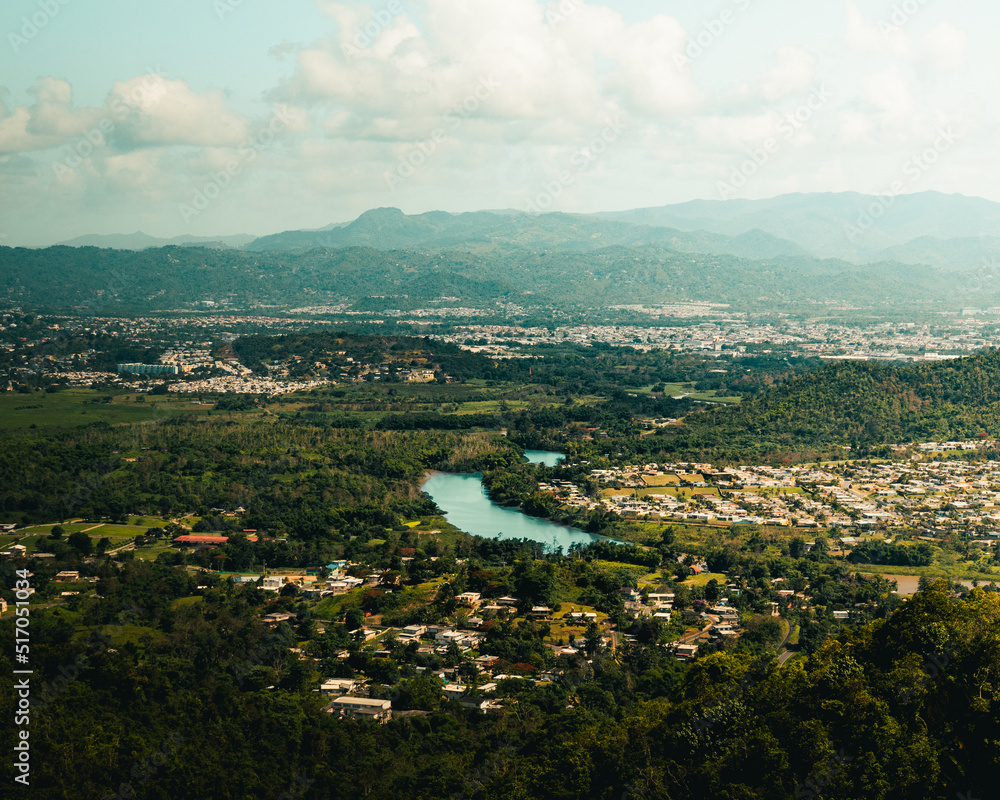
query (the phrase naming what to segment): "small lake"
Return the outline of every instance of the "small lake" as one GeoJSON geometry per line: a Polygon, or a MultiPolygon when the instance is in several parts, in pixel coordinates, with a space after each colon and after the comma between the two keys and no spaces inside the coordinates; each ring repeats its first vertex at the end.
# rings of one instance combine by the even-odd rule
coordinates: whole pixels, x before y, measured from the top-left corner
{"type": "Polygon", "coordinates": [[[470,534],[492,539],[527,539],[541,543],[549,550],[560,546],[565,554],[574,543],[586,545],[606,538],[524,514],[516,509],[499,506],[490,500],[479,473],[465,474],[435,473],[421,487],[442,510],[449,523],[470,534]]]}
{"type": "Polygon", "coordinates": [[[544,464],[545,466],[552,467],[565,460],[565,454],[553,451],[531,450],[525,450],[525,457],[529,463],[544,464]]]}

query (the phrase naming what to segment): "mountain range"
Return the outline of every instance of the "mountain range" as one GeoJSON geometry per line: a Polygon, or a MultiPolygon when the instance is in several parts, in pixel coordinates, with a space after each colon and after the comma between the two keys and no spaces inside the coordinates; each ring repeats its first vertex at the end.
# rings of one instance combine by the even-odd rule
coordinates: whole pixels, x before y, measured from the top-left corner
{"type": "Polygon", "coordinates": [[[789,257],[838,259],[860,265],[881,262],[922,265],[945,271],[992,273],[993,264],[1000,264],[1000,204],[980,198],[930,191],[893,197],[845,193],[788,194],[761,200],[696,200],[667,206],[586,215],[562,213],[532,214],[509,210],[451,213],[435,211],[410,216],[395,208],[370,209],[351,222],[334,223],[316,230],[294,230],[258,237],[248,235],[155,237],[139,232],[127,235],[86,235],[59,244],[137,250],[173,245],[275,251],[369,247],[382,250],[463,248],[482,251],[498,245],[567,251],[588,251],[613,246],[639,247],[654,246],[678,251],[766,259],[789,257]]]}
{"type": "Polygon", "coordinates": [[[318,230],[296,230],[255,238],[250,236],[153,238],[144,234],[80,237],[60,246],[40,249],[0,248],[0,295],[14,304],[172,308],[208,301],[231,305],[352,303],[362,310],[417,308],[439,298],[459,299],[461,305],[482,307],[502,303],[583,307],[686,301],[722,302],[744,310],[809,305],[861,307],[882,311],[899,306],[949,308],[1000,304],[1000,204],[977,198],[926,192],[889,199],[855,194],[786,195],[766,200],[697,201],[664,207],[603,214],[530,214],[509,210],[407,215],[395,208],[372,209],[350,223],[334,223],[318,230]]]}
{"type": "Polygon", "coordinates": [[[584,251],[613,246],[639,247],[652,245],[682,252],[731,255],[755,259],[809,256],[820,259],[838,259],[861,265],[885,261],[924,265],[947,271],[979,270],[987,274],[994,263],[1000,263],[1000,204],[980,198],[930,191],[893,197],[845,193],[788,194],[761,200],[699,200],[659,207],[585,215],[564,213],[530,214],[509,210],[451,213],[435,211],[410,216],[395,208],[370,209],[351,222],[333,223],[317,230],[292,230],[256,238],[250,235],[158,238],[143,234],[81,236],[60,244],[137,250],[170,245],[243,248],[258,251],[297,250],[320,248],[372,247],[383,250],[456,247],[482,249],[501,244],[527,248],[584,251]]]}
{"type": "Polygon", "coordinates": [[[239,248],[255,240],[257,237],[247,234],[207,237],[185,235],[169,238],[154,237],[139,231],[132,234],[90,234],[77,237],[57,244],[74,247],[95,247],[111,249],[138,250],[168,246],[192,246],[224,248],[229,247],[239,248]]]}

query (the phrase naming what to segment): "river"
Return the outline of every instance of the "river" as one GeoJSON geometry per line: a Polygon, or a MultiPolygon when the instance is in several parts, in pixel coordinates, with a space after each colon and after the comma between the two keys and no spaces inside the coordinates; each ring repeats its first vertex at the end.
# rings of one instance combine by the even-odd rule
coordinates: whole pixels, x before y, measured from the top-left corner
{"type": "MultiPolygon", "coordinates": [[[[913,595],[918,591],[919,577],[915,576],[894,574],[882,574],[881,577],[890,580],[895,580],[897,583],[897,593],[903,596],[913,595]]],[[[966,580],[956,581],[970,589],[974,587],[972,581],[966,580]]],[[[980,579],[980,585],[984,586],[989,583],[989,579],[980,579]]]]}
{"type": "MultiPolygon", "coordinates": [[[[421,487],[442,510],[447,520],[458,528],[471,534],[486,538],[503,539],[527,539],[541,543],[549,550],[559,546],[567,553],[571,545],[578,543],[586,545],[606,538],[524,514],[516,509],[499,506],[491,501],[478,473],[465,474],[435,473],[421,487]]],[[[564,458],[563,454],[546,451],[526,451],[526,457],[533,463],[544,463],[551,466],[564,458]]]]}

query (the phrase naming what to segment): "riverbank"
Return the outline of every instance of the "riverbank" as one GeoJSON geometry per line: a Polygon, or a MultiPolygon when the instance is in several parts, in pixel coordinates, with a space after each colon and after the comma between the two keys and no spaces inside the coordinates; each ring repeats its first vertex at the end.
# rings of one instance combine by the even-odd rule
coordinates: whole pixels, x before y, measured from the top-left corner
{"type": "Polygon", "coordinates": [[[540,518],[529,516],[517,509],[499,506],[490,499],[479,473],[457,474],[438,472],[428,477],[421,487],[440,508],[449,523],[470,534],[491,539],[526,539],[537,542],[549,550],[560,548],[566,553],[575,544],[587,545],[607,538],[540,518]]]}
{"type": "Polygon", "coordinates": [[[428,470],[420,480],[418,485],[423,489],[424,485],[436,475],[447,474],[437,470],[428,470]]]}

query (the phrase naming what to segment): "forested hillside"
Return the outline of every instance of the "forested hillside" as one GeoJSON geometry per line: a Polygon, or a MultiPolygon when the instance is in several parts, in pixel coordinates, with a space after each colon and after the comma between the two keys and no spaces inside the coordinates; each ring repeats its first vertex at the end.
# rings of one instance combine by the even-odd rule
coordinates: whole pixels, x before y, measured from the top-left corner
{"type": "Polygon", "coordinates": [[[975,438],[984,433],[992,438],[1000,437],[1000,350],[930,365],[913,366],[864,362],[841,362],[792,379],[735,407],[721,408],[687,417],[684,425],[666,431],[661,438],[666,448],[713,451],[721,448],[753,454],[822,449],[830,445],[849,445],[863,452],[879,445],[914,441],[941,441],[975,438]]]}
{"type": "Polygon", "coordinates": [[[974,277],[946,280],[931,268],[885,263],[864,266],[781,254],[761,260],[674,250],[670,245],[610,246],[584,250],[527,248],[514,241],[436,249],[384,250],[363,247],[266,252],[167,246],[138,252],[56,246],[46,249],[0,248],[0,300],[41,309],[76,309],[99,313],[144,312],[210,303],[239,309],[264,305],[305,306],[346,303],[362,310],[415,309],[447,297],[451,305],[493,308],[498,301],[534,307],[605,309],[614,304],[651,304],[687,301],[726,303],[738,310],[791,305],[846,304],[885,311],[905,305],[984,303],[1000,303],[974,277]]]}

